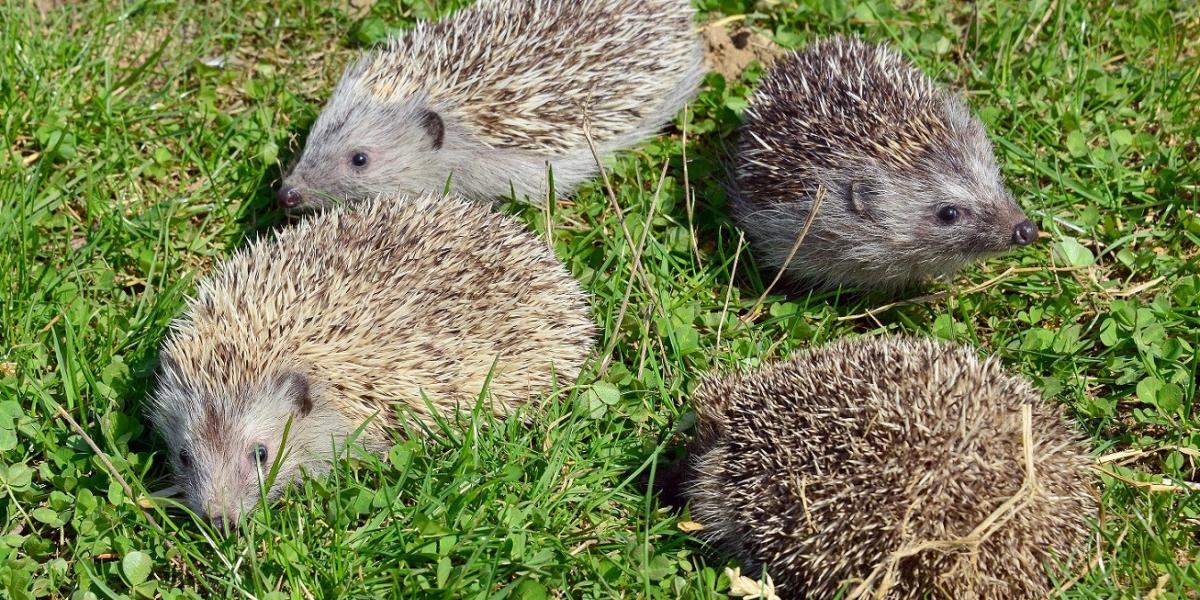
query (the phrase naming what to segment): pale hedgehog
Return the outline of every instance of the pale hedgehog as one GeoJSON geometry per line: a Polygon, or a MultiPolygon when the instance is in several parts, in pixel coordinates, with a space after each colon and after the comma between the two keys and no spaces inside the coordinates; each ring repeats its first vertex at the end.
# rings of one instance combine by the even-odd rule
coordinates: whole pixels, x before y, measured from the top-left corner
{"type": "Polygon", "coordinates": [[[500,416],[550,389],[555,380],[573,384],[592,345],[595,332],[584,293],[546,244],[513,220],[466,200],[431,196],[371,198],[355,207],[325,212],[238,252],[203,282],[162,345],[158,386],[150,402],[150,417],[165,441],[184,501],[197,513],[229,524],[259,500],[259,477],[272,468],[289,427],[270,499],[277,498],[301,471],[322,472],[350,433],[368,422],[359,441],[371,450],[386,447],[389,432],[400,428],[400,408],[431,424],[426,401],[447,417],[455,408],[470,412],[487,385],[491,409],[500,416]]]}
{"type": "Polygon", "coordinates": [[[439,22],[421,23],[350,64],[312,129],[300,159],[277,192],[277,200],[287,209],[320,207],[330,197],[352,201],[378,193],[452,190],[474,200],[490,201],[509,196],[540,201],[548,191],[547,165],[551,166],[556,193],[565,194],[598,171],[585,134],[585,122],[600,156],[634,145],[661,130],[696,92],[704,74],[703,53],[689,0],[482,0],[439,22]]]}
{"type": "Polygon", "coordinates": [[[821,188],[824,194],[810,228],[783,275],[795,287],[901,288],[931,276],[950,275],[975,259],[1036,241],[1039,232],[1003,186],[991,145],[982,126],[959,97],[942,89],[895,51],[846,36],[822,39],[776,62],[752,98],[739,133],[730,192],[733,217],[746,234],[756,259],[770,270],[783,269],[821,188]]]}
{"type": "Polygon", "coordinates": [[[888,577],[870,577],[894,552],[926,542],[951,541],[968,535],[1022,488],[1026,475],[1021,405],[1030,404],[1035,491],[1002,516],[979,546],[945,546],[914,553],[897,563],[886,597],[890,599],[967,598],[1006,600],[1044,597],[1051,587],[1047,572],[1080,559],[1098,509],[1084,447],[1058,408],[1044,402],[1028,380],[1006,373],[996,359],[981,360],[971,348],[924,339],[889,336],[839,341],[754,373],[708,380],[694,396],[698,420],[683,487],[701,536],[755,567],[765,565],[783,598],[831,598],[838,591],[869,580],[868,591],[878,592],[888,577]]]}

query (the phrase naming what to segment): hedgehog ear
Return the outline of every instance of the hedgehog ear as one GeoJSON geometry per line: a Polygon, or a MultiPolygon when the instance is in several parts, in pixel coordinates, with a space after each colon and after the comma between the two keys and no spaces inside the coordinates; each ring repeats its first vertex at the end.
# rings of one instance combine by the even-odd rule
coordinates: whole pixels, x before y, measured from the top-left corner
{"type": "Polygon", "coordinates": [[[845,192],[847,201],[849,207],[854,213],[863,218],[868,219],[873,218],[868,203],[870,199],[870,193],[852,180],[847,183],[845,192]]]}
{"type": "Polygon", "coordinates": [[[438,113],[432,110],[426,109],[418,117],[419,124],[425,129],[431,140],[433,150],[439,150],[443,147],[445,131],[444,121],[438,113]]]}
{"type": "Polygon", "coordinates": [[[282,375],[279,380],[279,384],[284,394],[290,398],[294,403],[298,412],[300,417],[306,417],[311,411],[313,406],[308,379],[304,374],[295,371],[291,371],[282,375]]]}

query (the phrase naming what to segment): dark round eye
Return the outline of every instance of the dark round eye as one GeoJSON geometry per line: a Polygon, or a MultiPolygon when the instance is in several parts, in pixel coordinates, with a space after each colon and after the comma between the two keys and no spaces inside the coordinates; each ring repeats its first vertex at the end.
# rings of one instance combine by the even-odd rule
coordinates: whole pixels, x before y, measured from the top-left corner
{"type": "Polygon", "coordinates": [[[191,458],[189,453],[185,450],[181,450],[178,454],[178,459],[181,465],[185,468],[190,468],[191,464],[191,458]]]}
{"type": "Polygon", "coordinates": [[[268,450],[263,444],[259,444],[255,446],[252,454],[255,460],[258,464],[265,464],[268,458],[268,450]]]}
{"type": "Polygon", "coordinates": [[[937,214],[938,219],[944,224],[952,224],[958,221],[960,217],[960,212],[957,206],[951,205],[940,208],[937,214]]]}
{"type": "Polygon", "coordinates": [[[352,165],[356,167],[365,167],[368,162],[368,157],[366,153],[358,152],[352,155],[351,160],[352,165]]]}

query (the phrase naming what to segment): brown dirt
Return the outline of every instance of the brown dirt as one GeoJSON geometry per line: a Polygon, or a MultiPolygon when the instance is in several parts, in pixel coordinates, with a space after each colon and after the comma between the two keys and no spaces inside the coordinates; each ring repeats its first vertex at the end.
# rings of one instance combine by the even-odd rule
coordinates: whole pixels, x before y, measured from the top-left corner
{"type": "Polygon", "coordinates": [[[738,22],[726,19],[710,23],[702,29],[701,33],[705,43],[706,63],[710,70],[717,72],[729,80],[738,78],[754,62],[769,65],[785,51],[767,37],[738,22]]]}
{"type": "Polygon", "coordinates": [[[346,14],[355,19],[360,19],[366,17],[370,12],[371,8],[375,0],[341,0],[339,3],[340,7],[346,14]]]}
{"type": "Polygon", "coordinates": [[[69,4],[73,4],[72,0],[34,0],[33,4],[39,13],[44,16],[49,12],[60,7],[65,6],[69,4]]]}

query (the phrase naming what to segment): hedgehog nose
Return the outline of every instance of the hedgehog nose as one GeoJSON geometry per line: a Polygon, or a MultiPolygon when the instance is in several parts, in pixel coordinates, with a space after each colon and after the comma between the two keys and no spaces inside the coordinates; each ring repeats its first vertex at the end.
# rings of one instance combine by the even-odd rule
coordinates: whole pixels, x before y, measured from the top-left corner
{"type": "Polygon", "coordinates": [[[207,518],[212,527],[217,530],[227,533],[238,524],[238,510],[232,507],[221,507],[220,505],[211,507],[206,513],[207,518]]]}
{"type": "Polygon", "coordinates": [[[294,208],[300,204],[302,200],[302,195],[299,190],[293,187],[284,185],[279,188],[276,193],[276,197],[277,201],[282,208],[289,209],[294,208]]]}
{"type": "Polygon", "coordinates": [[[1028,220],[1024,220],[1016,225],[1013,232],[1012,241],[1013,244],[1023,246],[1028,245],[1037,240],[1039,233],[1037,226],[1032,222],[1028,220]]]}
{"type": "Polygon", "coordinates": [[[224,532],[228,532],[229,521],[224,515],[212,515],[210,518],[210,523],[214,529],[224,532]]]}

